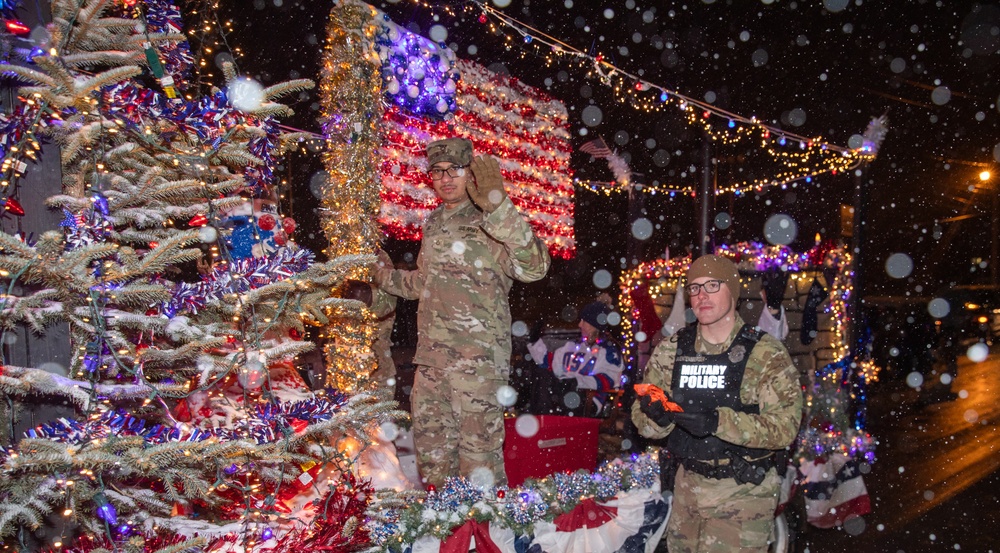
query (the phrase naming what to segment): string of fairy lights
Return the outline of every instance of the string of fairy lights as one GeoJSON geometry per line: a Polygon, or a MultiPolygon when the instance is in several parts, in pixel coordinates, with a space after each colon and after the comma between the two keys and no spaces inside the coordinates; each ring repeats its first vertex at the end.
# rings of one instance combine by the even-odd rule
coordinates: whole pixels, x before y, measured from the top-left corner
{"type": "MultiPolygon", "coordinates": [[[[472,0],[459,4],[434,4],[420,0],[411,0],[414,5],[431,11],[437,21],[442,13],[456,18],[459,12],[476,18],[489,32],[503,37],[505,50],[523,59],[531,54],[541,59],[545,67],[572,65],[612,90],[617,102],[644,112],[661,112],[668,109],[678,109],[689,125],[699,127],[716,143],[726,145],[753,143],[781,168],[776,174],[739,181],[716,187],[716,195],[731,193],[739,195],[760,192],[769,187],[796,187],[800,182],[810,184],[820,175],[844,173],[874,159],[884,133],[884,118],[873,121],[858,147],[844,147],[826,142],[820,137],[809,137],[768,124],[754,116],[743,116],[653,82],[612,63],[599,53],[591,54],[525,23],[480,0],[472,0]]],[[[629,191],[633,183],[622,183],[576,180],[582,190],[609,195],[629,191]]],[[[694,187],[654,183],[635,189],[650,193],[687,196],[693,193],[694,187]]]]}
{"type": "Polygon", "coordinates": [[[784,168],[773,176],[738,182],[718,188],[717,193],[745,193],[771,186],[786,185],[822,174],[848,171],[874,158],[878,147],[877,142],[866,141],[856,148],[847,148],[824,142],[821,137],[808,137],[766,124],[755,116],[748,117],[737,114],[644,79],[611,63],[600,54],[591,55],[512,17],[493,7],[476,0],[472,0],[472,5],[467,9],[477,9],[481,14],[478,20],[495,33],[503,32],[509,46],[517,35],[551,66],[557,60],[575,63],[613,91],[617,100],[645,112],[661,111],[673,106],[681,111],[689,125],[701,127],[715,142],[727,145],[745,141],[757,141],[761,149],[784,168]]]}

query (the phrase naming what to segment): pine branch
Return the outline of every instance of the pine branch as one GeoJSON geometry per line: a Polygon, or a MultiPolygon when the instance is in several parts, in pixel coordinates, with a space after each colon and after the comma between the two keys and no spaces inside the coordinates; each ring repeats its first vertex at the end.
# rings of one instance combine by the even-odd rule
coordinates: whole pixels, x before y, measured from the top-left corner
{"type": "Polygon", "coordinates": [[[316,86],[314,81],[307,79],[299,79],[295,80],[287,81],[263,89],[263,97],[268,100],[274,100],[296,92],[313,89],[316,86]]]}

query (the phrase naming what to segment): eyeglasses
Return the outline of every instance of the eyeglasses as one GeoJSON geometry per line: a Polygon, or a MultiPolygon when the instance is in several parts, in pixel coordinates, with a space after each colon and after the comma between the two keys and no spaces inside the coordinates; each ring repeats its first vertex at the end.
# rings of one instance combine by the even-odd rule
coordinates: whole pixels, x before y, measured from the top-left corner
{"type": "Polygon", "coordinates": [[[460,176],[459,170],[464,170],[469,166],[467,165],[463,166],[453,165],[445,169],[432,167],[427,172],[432,180],[440,180],[446,172],[450,178],[455,178],[460,176]]]}
{"type": "Polygon", "coordinates": [[[684,287],[690,297],[694,297],[699,295],[703,289],[708,294],[713,294],[719,292],[724,281],[720,280],[709,280],[701,284],[695,283],[689,284],[684,287]]]}

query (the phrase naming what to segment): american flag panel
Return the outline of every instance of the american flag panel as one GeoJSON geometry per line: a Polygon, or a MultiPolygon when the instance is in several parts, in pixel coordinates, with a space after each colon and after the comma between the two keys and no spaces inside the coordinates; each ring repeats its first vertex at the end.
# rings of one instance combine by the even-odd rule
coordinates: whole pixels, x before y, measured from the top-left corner
{"type": "Polygon", "coordinates": [[[383,186],[380,222],[389,234],[397,238],[420,240],[423,220],[439,204],[426,172],[425,146],[430,141],[453,136],[465,137],[472,140],[476,154],[488,154],[498,158],[508,193],[513,202],[554,256],[568,259],[576,253],[573,226],[574,201],[567,111],[564,104],[536,89],[519,82],[516,78],[495,73],[474,62],[459,59],[456,64],[460,74],[456,92],[457,108],[448,120],[414,114],[392,101],[383,118],[384,140],[381,174],[383,186]]]}

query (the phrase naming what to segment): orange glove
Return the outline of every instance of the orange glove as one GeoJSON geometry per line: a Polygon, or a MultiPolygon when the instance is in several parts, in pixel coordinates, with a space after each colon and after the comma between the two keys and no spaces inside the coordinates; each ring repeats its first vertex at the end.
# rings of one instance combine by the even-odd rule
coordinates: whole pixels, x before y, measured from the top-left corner
{"type": "Polygon", "coordinates": [[[671,401],[666,393],[657,386],[649,384],[636,384],[634,388],[638,396],[640,404],[640,410],[650,418],[656,424],[664,427],[673,423],[673,414],[683,412],[683,409],[677,404],[671,401]]]}

